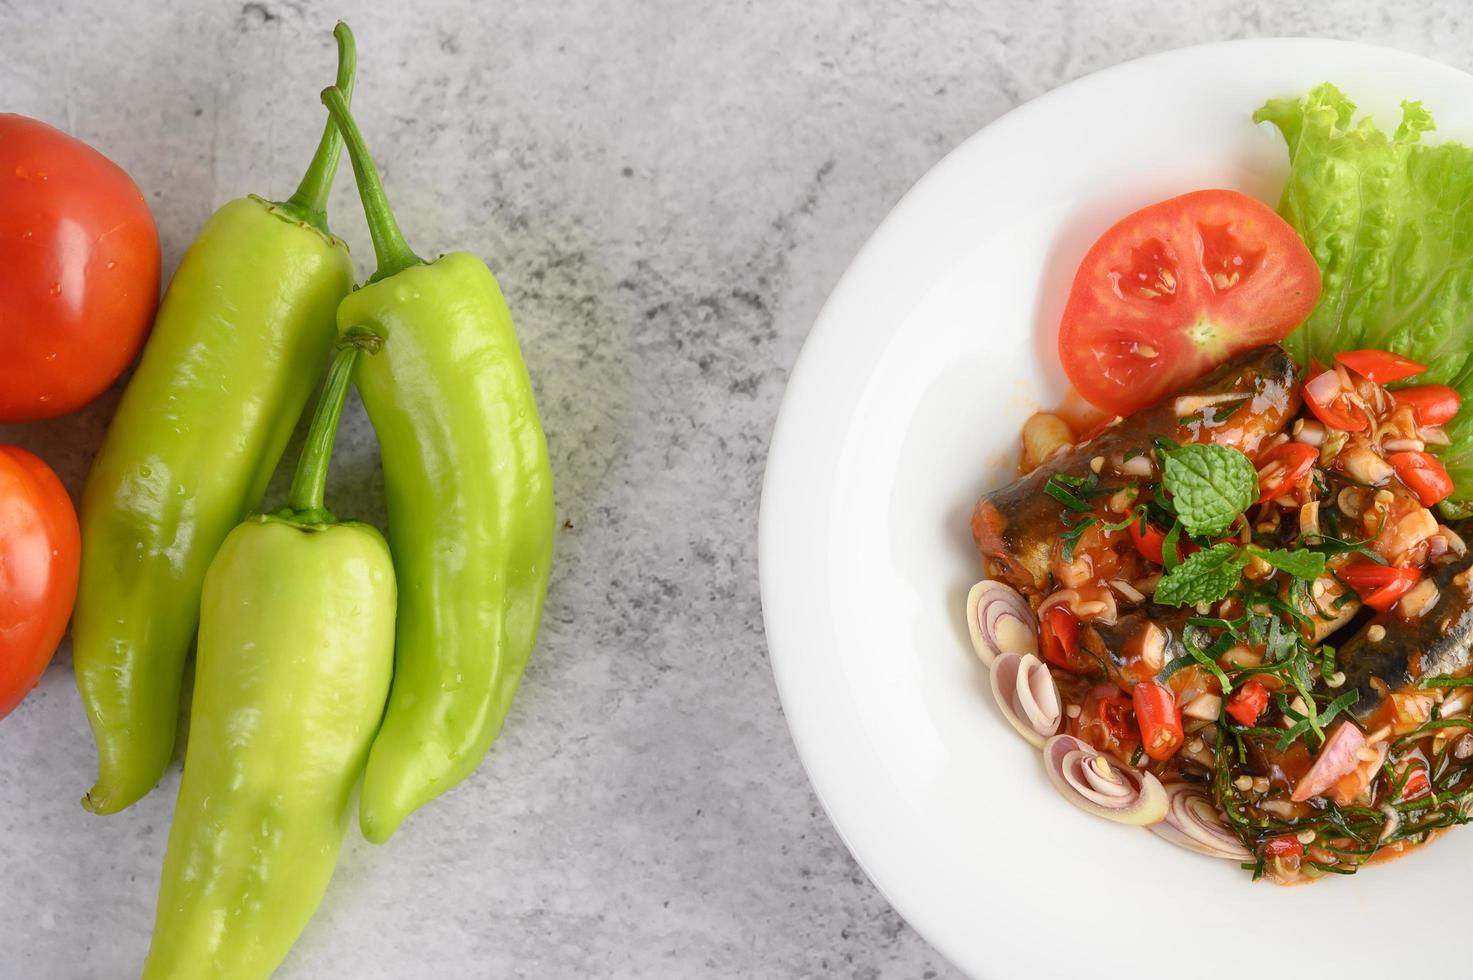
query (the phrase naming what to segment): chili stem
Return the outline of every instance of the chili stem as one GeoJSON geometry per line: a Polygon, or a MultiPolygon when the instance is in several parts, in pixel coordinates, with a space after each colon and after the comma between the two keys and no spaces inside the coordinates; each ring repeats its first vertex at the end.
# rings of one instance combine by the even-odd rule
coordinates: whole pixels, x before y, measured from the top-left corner
{"type": "Polygon", "coordinates": [[[334,519],[325,508],[325,488],[334,442],[356,359],[360,349],[359,344],[350,344],[338,350],[331,364],[325,386],[316,408],[302,453],[289,491],[288,506],[302,520],[313,522],[326,522],[334,519]]]}
{"type": "MultiPolygon", "coordinates": [[[[297,189],[290,198],[278,205],[281,210],[311,225],[326,234],[330,234],[326,214],[329,194],[337,171],[343,141],[337,126],[330,117],[325,125],[318,147],[297,189]]],[[[354,37],[348,25],[339,21],[334,30],[338,51],[338,67],[335,85],[344,93],[345,100],[351,100],[356,71],[356,46],[354,37]]]]}
{"type": "Polygon", "coordinates": [[[334,86],[322,91],[321,97],[344,139],[358,187],[379,267],[368,282],[375,282],[424,262],[408,246],[387,199],[378,170],[350,111],[344,93],[334,86]]]}

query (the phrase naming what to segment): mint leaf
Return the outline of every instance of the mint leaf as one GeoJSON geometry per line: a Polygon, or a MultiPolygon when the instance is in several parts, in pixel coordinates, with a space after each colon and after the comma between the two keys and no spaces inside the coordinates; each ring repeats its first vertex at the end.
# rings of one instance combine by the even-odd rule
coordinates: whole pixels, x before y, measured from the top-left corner
{"type": "Polygon", "coordinates": [[[1221,543],[1187,557],[1182,563],[1162,577],[1154,595],[1154,601],[1160,604],[1175,606],[1216,601],[1227,596],[1238,583],[1248,559],[1232,543],[1221,543]]]}
{"type": "Polygon", "coordinates": [[[1251,462],[1241,451],[1214,444],[1190,444],[1166,453],[1163,474],[1163,485],[1172,498],[1178,515],[1187,533],[1194,536],[1219,534],[1227,529],[1255,500],[1258,494],[1257,475],[1251,462]]]}
{"type": "Polygon", "coordinates": [[[1254,554],[1275,568],[1299,579],[1313,580],[1319,578],[1324,572],[1326,559],[1325,555],[1314,551],[1254,548],[1254,554]]]}

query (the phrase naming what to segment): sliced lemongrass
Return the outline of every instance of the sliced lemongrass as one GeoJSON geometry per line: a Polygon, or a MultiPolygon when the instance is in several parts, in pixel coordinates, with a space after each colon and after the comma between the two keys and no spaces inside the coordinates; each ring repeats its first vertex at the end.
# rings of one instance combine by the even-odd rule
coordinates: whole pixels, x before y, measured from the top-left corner
{"type": "Polygon", "coordinates": [[[1003,583],[985,579],[973,586],[967,597],[967,616],[969,632],[976,655],[989,668],[1002,653],[1036,654],[1038,650],[1038,629],[1037,620],[1025,599],[1015,590],[1003,583]]]}
{"type": "Polygon", "coordinates": [[[1081,810],[1116,822],[1138,826],[1148,826],[1163,820],[1169,803],[1164,788],[1153,774],[1127,767],[1100,753],[1082,740],[1066,734],[1051,737],[1044,745],[1045,768],[1049,779],[1068,801],[1081,810]]]}
{"type": "Polygon", "coordinates": [[[1149,827],[1152,832],[1172,843],[1210,857],[1239,861],[1251,860],[1252,856],[1237,837],[1224,824],[1220,813],[1204,789],[1198,786],[1182,782],[1171,782],[1164,786],[1168,801],[1168,807],[1164,820],[1149,827]]]}
{"type": "Polygon", "coordinates": [[[1002,712],[1019,734],[1036,747],[1042,748],[1047,738],[1058,731],[1062,718],[1062,703],[1050,670],[1033,654],[1003,653],[993,661],[990,680],[993,693],[1002,712]]]}

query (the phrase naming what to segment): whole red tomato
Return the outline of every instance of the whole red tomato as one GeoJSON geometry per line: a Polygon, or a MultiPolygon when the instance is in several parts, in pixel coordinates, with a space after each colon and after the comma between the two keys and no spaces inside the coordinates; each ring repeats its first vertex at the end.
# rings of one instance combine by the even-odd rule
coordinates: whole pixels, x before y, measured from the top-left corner
{"type": "Polygon", "coordinates": [[[133,360],[151,325],[158,298],[160,270],[159,240],[155,223],[139,188],[123,170],[86,144],[40,122],[16,114],[0,113],[0,417],[0,423],[53,417],[77,409],[102,393],[133,360]]]}
{"type": "Polygon", "coordinates": [[[0,719],[10,712],[36,684],[59,644],[72,610],[78,580],[80,539],[77,516],[67,493],[53,471],[36,456],[16,447],[0,445],[0,719]]]}

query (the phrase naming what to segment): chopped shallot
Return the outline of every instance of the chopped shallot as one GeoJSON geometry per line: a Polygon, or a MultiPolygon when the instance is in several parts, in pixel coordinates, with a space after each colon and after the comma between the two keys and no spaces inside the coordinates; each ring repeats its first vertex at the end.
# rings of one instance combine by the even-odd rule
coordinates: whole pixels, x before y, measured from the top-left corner
{"type": "Polygon", "coordinates": [[[1342,379],[1334,370],[1327,370],[1309,380],[1305,385],[1305,392],[1321,405],[1329,406],[1342,392],[1342,379]]]}
{"type": "Polygon", "coordinates": [[[1326,430],[1324,425],[1316,420],[1310,419],[1302,419],[1294,425],[1294,437],[1296,441],[1310,445],[1317,448],[1323,445],[1326,437],[1326,430]]]}
{"type": "Polygon", "coordinates": [[[1439,705],[1439,717],[1446,718],[1463,714],[1473,703],[1473,692],[1466,688],[1458,688],[1450,692],[1439,705]]]}
{"type": "Polygon", "coordinates": [[[1363,438],[1356,437],[1351,439],[1337,457],[1337,465],[1349,476],[1360,483],[1376,486],[1382,485],[1391,479],[1394,471],[1392,467],[1383,457],[1373,450],[1363,438]]]}
{"type": "Polygon", "coordinates": [[[1039,616],[1055,605],[1065,604],[1075,616],[1082,621],[1097,621],[1108,625],[1116,622],[1118,617],[1118,609],[1113,593],[1107,590],[1098,590],[1095,598],[1085,599],[1077,589],[1066,588],[1054,592],[1039,605],[1037,612],[1039,616]]]}
{"type": "Polygon", "coordinates": [[[1209,693],[1203,693],[1184,705],[1181,710],[1184,716],[1206,721],[1215,721],[1220,717],[1223,701],[1220,695],[1209,693]]]}
{"type": "Polygon", "coordinates": [[[1143,602],[1145,599],[1145,595],[1128,582],[1122,579],[1116,579],[1109,582],[1110,586],[1114,589],[1124,598],[1132,602],[1143,602]]]}
{"type": "Polygon", "coordinates": [[[1076,553],[1071,561],[1064,561],[1060,555],[1052,564],[1052,569],[1058,582],[1068,588],[1074,589],[1089,583],[1094,577],[1094,567],[1090,556],[1085,553],[1076,553]]]}
{"type": "Polygon", "coordinates": [[[1358,751],[1366,745],[1365,734],[1352,722],[1346,721],[1328,737],[1310,769],[1294,789],[1290,799],[1296,802],[1302,802],[1325,792],[1341,777],[1355,770],[1359,762],[1358,751]]]}
{"type": "Polygon", "coordinates": [[[1317,500],[1313,500],[1306,503],[1301,507],[1299,517],[1299,526],[1301,535],[1308,537],[1318,536],[1320,531],[1319,508],[1321,503],[1317,500]]]}
{"type": "Polygon", "coordinates": [[[1417,507],[1402,517],[1392,526],[1384,530],[1377,543],[1377,550],[1384,554],[1394,556],[1406,553],[1438,532],[1438,524],[1435,518],[1426,507],[1417,507]]]}
{"type": "Polygon", "coordinates": [[[1117,468],[1122,475],[1141,477],[1150,477],[1153,472],[1153,463],[1150,456],[1144,454],[1123,460],[1117,468]]]}
{"type": "Polygon", "coordinates": [[[1439,596],[1438,587],[1433,579],[1428,578],[1422,580],[1402,597],[1396,607],[1402,618],[1411,619],[1424,615],[1437,603],[1439,596]]]}

